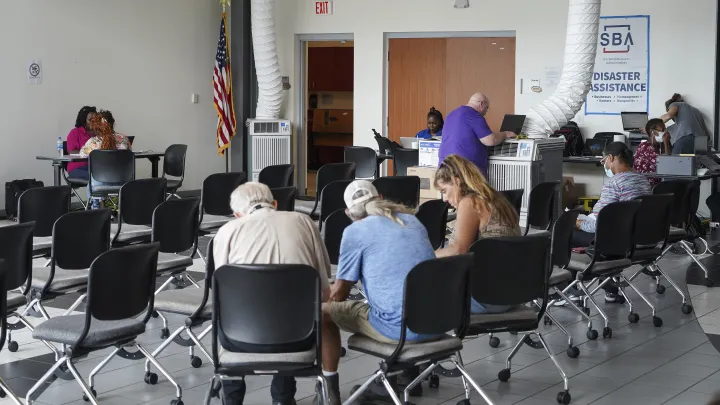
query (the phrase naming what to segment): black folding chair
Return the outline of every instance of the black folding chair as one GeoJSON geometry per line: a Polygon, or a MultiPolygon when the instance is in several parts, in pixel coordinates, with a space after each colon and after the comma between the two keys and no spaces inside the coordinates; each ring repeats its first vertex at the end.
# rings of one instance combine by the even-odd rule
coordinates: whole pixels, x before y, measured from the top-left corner
{"type": "Polygon", "coordinates": [[[410,167],[418,166],[419,162],[419,150],[415,149],[395,148],[393,155],[393,172],[395,176],[407,176],[407,169],[410,167]]]}
{"type": "MultiPolygon", "coordinates": [[[[2,314],[0,329],[0,350],[3,348],[6,340],[7,328],[7,316],[9,301],[8,303],[7,282],[6,277],[8,277],[8,267],[4,260],[0,258],[0,314],[2,314]]],[[[8,397],[15,405],[23,405],[23,404],[14,392],[10,388],[6,382],[0,377],[0,398],[8,397]]]]}
{"type": "MultiPolygon", "coordinates": [[[[76,191],[81,188],[86,188],[88,183],[88,179],[73,177],[72,178],[67,170],[68,166],[68,162],[63,162],[61,174],[66,184],[72,188],[72,192],[79,201],[83,207],[83,208],[87,209],[88,202],[80,196],[81,195],[76,191]]],[[[67,141],[63,141],[63,154],[68,156],[67,141]]]]}
{"type": "MultiPolygon", "coordinates": [[[[166,201],[159,205],[154,211],[152,219],[152,228],[151,241],[160,243],[160,252],[158,258],[157,270],[158,276],[171,276],[155,292],[163,291],[171,282],[181,289],[188,282],[194,286],[200,288],[196,281],[186,272],[187,268],[193,265],[193,258],[197,251],[198,239],[198,229],[197,220],[200,201],[196,198],[186,198],[179,200],[175,199],[166,201]],[[185,255],[179,254],[187,251],[185,255]]],[[[166,321],[163,328],[167,330],[166,321]]]]}
{"type": "Polygon", "coordinates": [[[524,189],[516,189],[514,190],[505,190],[499,191],[510,203],[515,209],[519,216],[521,212],[523,193],[524,195],[524,189]]]}
{"type": "Polygon", "coordinates": [[[233,219],[233,213],[230,207],[230,196],[235,189],[247,181],[247,175],[243,172],[231,172],[227,173],[218,173],[208,176],[203,182],[201,194],[200,227],[200,231],[204,233],[210,233],[233,219]]]}
{"type": "Polygon", "coordinates": [[[167,193],[171,196],[178,198],[177,192],[183,185],[185,170],[185,165],[187,149],[187,145],[181,144],[173,144],[166,149],[163,160],[163,178],[171,177],[173,178],[167,179],[167,193]]]}
{"type": "Polygon", "coordinates": [[[112,244],[126,243],[150,238],[153,212],[166,198],[166,190],[167,180],[163,178],[149,178],[129,181],[121,187],[118,199],[118,222],[111,225],[111,233],[113,237],[112,244]]]}
{"type": "Polygon", "coordinates": [[[89,185],[91,197],[107,197],[111,195],[117,195],[124,184],[135,178],[135,154],[130,150],[102,150],[98,149],[91,152],[88,159],[90,180],[89,185]],[[102,185],[94,183],[99,181],[102,185]]]}
{"type": "Polygon", "coordinates": [[[381,154],[394,155],[395,150],[400,147],[398,144],[383,136],[374,129],[372,129],[374,136],[379,148],[379,151],[381,154]]]}
{"type": "Polygon", "coordinates": [[[390,177],[380,177],[372,182],[383,199],[404,205],[410,208],[414,208],[419,205],[420,191],[420,178],[417,176],[394,176],[390,177]]]}
{"type": "Polygon", "coordinates": [[[299,197],[295,203],[295,211],[303,213],[310,216],[314,219],[318,219],[317,211],[321,209],[320,198],[323,189],[330,183],[334,181],[345,180],[354,180],[355,176],[355,163],[332,163],[324,165],[318,170],[316,180],[316,196],[309,199],[306,197],[299,197]]]}
{"type": "Polygon", "coordinates": [[[344,149],[344,161],[347,163],[354,163],[356,168],[355,173],[356,178],[365,179],[376,178],[378,175],[378,161],[376,152],[371,148],[359,146],[346,146],[344,149]]]}
{"type": "Polygon", "coordinates": [[[346,208],[344,197],[344,193],[348,185],[355,180],[341,180],[339,181],[334,181],[330,183],[322,190],[320,198],[320,205],[319,228],[321,232],[323,228],[323,224],[329,215],[338,210],[346,208]]]}
{"type": "Polygon", "coordinates": [[[277,211],[283,211],[294,212],[294,207],[295,201],[297,197],[297,188],[291,186],[289,187],[271,188],[271,192],[275,201],[277,201],[277,211]]]}
{"type": "Polygon", "coordinates": [[[52,232],[55,221],[70,211],[71,195],[71,187],[67,186],[52,186],[29,189],[21,194],[18,201],[18,223],[26,223],[33,222],[35,226],[34,228],[32,248],[34,255],[47,254],[52,246],[52,232]]]}
{"type": "Polygon", "coordinates": [[[294,165],[290,164],[284,164],[280,165],[274,165],[263,168],[259,174],[258,178],[258,182],[267,185],[270,189],[290,187],[293,186],[294,165]]]}
{"type": "Polygon", "coordinates": [[[446,236],[446,229],[449,204],[441,199],[429,200],[419,206],[415,215],[428,231],[428,235],[431,242],[432,247],[436,250],[443,246],[446,236]]]}
{"type": "Polygon", "coordinates": [[[549,230],[555,217],[554,212],[556,198],[560,184],[559,182],[547,182],[536,185],[530,192],[528,203],[526,227],[524,234],[544,234],[549,236],[549,230]]]}

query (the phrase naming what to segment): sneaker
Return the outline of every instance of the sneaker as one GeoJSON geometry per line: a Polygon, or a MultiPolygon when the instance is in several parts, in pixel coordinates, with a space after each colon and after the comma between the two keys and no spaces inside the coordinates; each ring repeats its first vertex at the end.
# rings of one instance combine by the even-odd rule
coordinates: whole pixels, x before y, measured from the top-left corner
{"type": "Polygon", "coordinates": [[[615,293],[606,293],[605,296],[605,302],[608,303],[619,303],[621,299],[619,294],[615,293]]]}

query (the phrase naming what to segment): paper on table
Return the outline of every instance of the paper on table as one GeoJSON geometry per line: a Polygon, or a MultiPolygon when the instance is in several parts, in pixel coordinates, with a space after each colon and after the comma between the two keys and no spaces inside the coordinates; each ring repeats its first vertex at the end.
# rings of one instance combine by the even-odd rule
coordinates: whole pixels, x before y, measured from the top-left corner
{"type": "Polygon", "coordinates": [[[79,154],[70,154],[67,156],[69,156],[73,158],[77,158],[82,156],[79,154]]]}

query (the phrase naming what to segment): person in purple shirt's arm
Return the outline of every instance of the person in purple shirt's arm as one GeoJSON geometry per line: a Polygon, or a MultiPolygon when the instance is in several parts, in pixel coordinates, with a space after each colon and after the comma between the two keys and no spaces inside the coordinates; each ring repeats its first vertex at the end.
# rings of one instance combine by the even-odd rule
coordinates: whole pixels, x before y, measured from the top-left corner
{"type": "MultiPolygon", "coordinates": [[[[92,136],[87,129],[89,121],[97,111],[96,107],[88,106],[84,106],[78,113],[76,120],[75,127],[70,132],[67,137],[67,150],[69,154],[78,154],[82,148],[92,136]]],[[[89,179],[88,168],[87,162],[69,162],[67,168],[69,177],[74,178],[89,179]]]]}
{"type": "Polygon", "coordinates": [[[473,162],[481,171],[487,177],[487,147],[497,145],[507,139],[517,136],[511,131],[500,132],[493,132],[488,126],[485,116],[490,107],[490,100],[481,93],[473,94],[467,104],[454,110],[446,117],[443,129],[443,136],[439,153],[439,161],[441,162],[449,155],[456,154],[473,162]]]}

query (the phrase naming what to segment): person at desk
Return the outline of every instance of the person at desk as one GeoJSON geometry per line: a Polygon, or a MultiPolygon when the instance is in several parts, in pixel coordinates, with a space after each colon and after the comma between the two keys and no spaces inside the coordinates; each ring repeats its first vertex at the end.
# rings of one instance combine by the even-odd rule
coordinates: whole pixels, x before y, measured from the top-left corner
{"type": "MultiPolygon", "coordinates": [[[[90,119],[98,112],[95,106],[83,106],[77,114],[75,126],[69,133],[66,138],[67,144],[67,152],[70,154],[78,154],[80,150],[93,135],[88,130],[90,119]]],[[[88,171],[88,166],[87,162],[69,162],[67,166],[67,170],[69,177],[83,179],[87,180],[89,178],[88,171]]]]}
{"type": "MultiPolygon", "coordinates": [[[[612,142],[606,146],[601,162],[606,174],[610,179],[603,187],[600,198],[594,206],[591,214],[577,220],[572,242],[573,247],[589,247],[594,241],[596,229],[596,220],[599,213],[605,206],[612,203],[631,200],[652,194],[652,188],[647,178],[643,175],[633,171],[633,154],[626,144],[621,142],[612,142]]],[[[605,302],[610,303],[619,302],[618,288],[608,283],[602,288],[606,291],[605,302]]]]}
{"type": "Polygon", "coordinates": [[[680,94],[675,93],[665,104],[667,113],[661,116],[664,123],[672,119],[675,123],[675,129],[671,131],[672,155],[683,154],[694,154],[694,137],[708,136],[709,132],[701,112],[696,108],[685,102],[680,94]]]}
{"type": "MultiPolygon", "coordinates": [[[[671,147],[670,144],[670,136],[666,131],[665,123],[660,119],[656,118],[648,121],[645,128],[645,132],[649,139],[640,143],[635,153],[633,165],[634,171],[638,173],[656,173],[657,156],[663,151],[669,151],[671,147]]],[[[653,186],[660,182],[661,179],[653,178],[648,180],[653,186]]]]}
{"type": "MultiPolygon", "coordinates": [[[[436,257],[444,257],[466,253],[477,239],[521,235],[518,214],[506,198],[490,186],[478,169],[473,163],[457,155],[450,155],[442,162],[435,175],[434,185],[443,195],[449,204],[457,210],[457,218],[455,227],[450,237],[449,247],[436,250],[436,257]]],[[[471,313],[503,313],[509,310],[510,306],[481,304],[473,300],[471,306],[471,313]]]]}
{"type": "Polygon", "coordinates": [[[431,107],[427,115],[427,128],[417,133],[416,138],[427,139],[438,138],[442,138],[442,131],[444,123],[443,116],[441,112],[435,109],[435,107],[431,107]]]}
{"type": "Polygon", "coordinates": [[[476,165],[484,176],[487,177],[488,157],[487,147],[498,145],[506,139],[514,137],[517,135],[509,131],[503,132],[493,132],[489,127],[485,118],[490,106],[490,100],[480,92],[472,95],[467,105],[459,107],[448,114],[443,129],[443,136],[439,151],[439,164],[450,155],[455,154],[467,159],[476,165]]]}

